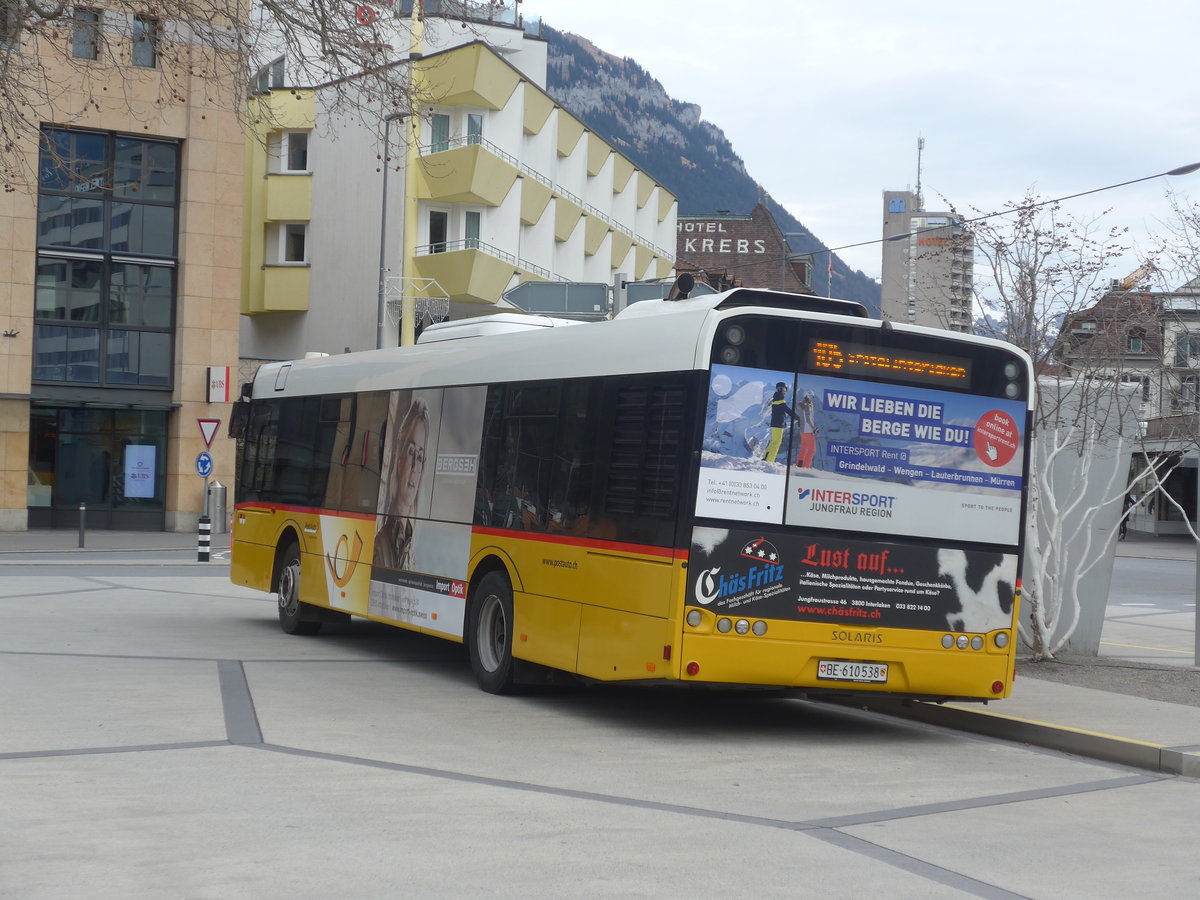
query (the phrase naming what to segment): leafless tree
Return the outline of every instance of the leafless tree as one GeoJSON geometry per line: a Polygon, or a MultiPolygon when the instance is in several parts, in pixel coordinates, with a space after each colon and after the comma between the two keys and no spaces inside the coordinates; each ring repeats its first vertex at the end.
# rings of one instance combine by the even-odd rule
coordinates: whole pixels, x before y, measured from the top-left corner
{"type": "Polygon", "coordinates": [[[1000,214],[969,218],[968,230],[975,243],[975,291],[982,315],[980,325],[983,333],[1002,338],[1028,352],[1040,372],[1052,364],[1052,352],[1061,321],[1093,303],[1101,295],[1106,277],[1129,248],[1124,241],[1126,228],[1103,227],[1103,214],[1087,220],[1064,215],[1058,202],[1046,201],[1031,191],[1000,214]]]}
{"type": "MultiPolygon", "coordinates": [[[[1039,376],[1039,400],[1034,418],[1029,485],[1029,511],[1020,632],[1035,659],[1050,659],[1067,645],[1080,621],[1081,595],[1090,574],[1111,557],[1111,546],[1121,519],[1133,512],[1123,504],[1129,484],[1129,460],[1138,446],[1143,380],[1161,360],[1160,313],[1151,296],[1137,293],[1112,298],[1112,272],[1127,251],[1124,229],[1104,226],[1103,215],[1084,220],[1064,215],[1058,203],[1030,193],[1001,213],[967,217],[968,232],[975,245],[975,289],[980,308],[977,330],[1019,346],[1031,356],[1039,376]]],[[[1167,458],[1143,456],[1151,475],[1168,463],[1167,458]]]]}
{"type": "MultiPolygon", "coordinates": [[[[445,15],[459,16],[461,31],[476,28],[513,12],[512,3],[415,0],[85,0],[81,5],[59,0],[0,0],[0,180],[9,191],[31,180],[29,147],[43,121],[71,124],[91,108],[100,109],[122,104],[135,115],[138,109],[170,107],[203,100],[245,116],[247,94],[262,88],[326,87],[321,96],[327,109],[381,119],[382,114],[415,110],[420,99],[402,60],[408,56],[412,29],[422,30],[427,6],[445,15]]],[[[254,115],[265,115],[270,107],[259,104],[254,115]]]]}
{"type": "Polygon", "coordinates": [[[1200,203],[1190,200],[1187,195],[1174,191],[1167,191],[1167,199],[1170,210],[1170,216],[1160,223],[1162,230],[1162,243],[1156,254],[1156,272],[1161,283],[1175,287],[1192,281],[1200,277],[1200,203]]]}

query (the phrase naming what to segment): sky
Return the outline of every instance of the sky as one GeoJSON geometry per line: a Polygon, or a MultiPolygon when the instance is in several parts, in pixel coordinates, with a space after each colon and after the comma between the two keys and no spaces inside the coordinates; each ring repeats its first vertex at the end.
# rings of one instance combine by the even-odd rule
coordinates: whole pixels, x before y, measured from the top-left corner
{"type": "MultiPolygon", "coordinates": [[[[703,118],[723,130],[752,177],[831,249],[880,239],[883,191],[916,187],[918,138],[924,138],[920,186],[927,210],[979,215],[997,211],[1033,190],[1047,200],[1154,175],[1200,161],[1200,3],[1195,0],[1039,0],[904,3],[886,0],[820,3],[803,0],[524,0],[521,14],[584,37],[611,54],[634,59],[676,99],[700,105],[703,118]]],[[[1085,222],[1110,209],[1101,222],[1130,229],[1130,272],[1169,222],[1168,186],[1188,200],[1200,201],[1200,171],[1188,176],[1155,179],[1065,202],[1062,211],[1085,222]]],[[[847,263],[878,279],[881,249],[876,244],[837,251],[847,263]]]]}

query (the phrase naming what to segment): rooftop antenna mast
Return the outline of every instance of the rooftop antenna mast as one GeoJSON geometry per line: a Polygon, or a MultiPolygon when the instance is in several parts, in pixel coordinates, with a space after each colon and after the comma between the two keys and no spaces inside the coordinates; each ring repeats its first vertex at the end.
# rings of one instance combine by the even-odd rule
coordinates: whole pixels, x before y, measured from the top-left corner
{"type": "Polygon", "coordinates": [[[925,142],[923,137],[918,137],[917,146],[917,162],[916,199],[917,211],[923,211],[923,201],[921,189],[922,157],[925,142]]]}

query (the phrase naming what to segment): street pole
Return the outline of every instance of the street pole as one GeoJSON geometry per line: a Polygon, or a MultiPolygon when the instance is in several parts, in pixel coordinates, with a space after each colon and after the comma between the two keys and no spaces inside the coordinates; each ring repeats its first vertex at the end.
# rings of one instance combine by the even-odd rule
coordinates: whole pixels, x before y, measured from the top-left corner
{"type": "Polygon", "coordinates": [[[390,126],[392,121],[402,118],[402,114],[394,113],[384,117],[384,134],[382,159],[383,171],[380,232],[377,325],[376,349],[384,348],[386,318],[386,275],[388,270],[386,252],[388,196],[388,179],[390,164],[390,126]]]}

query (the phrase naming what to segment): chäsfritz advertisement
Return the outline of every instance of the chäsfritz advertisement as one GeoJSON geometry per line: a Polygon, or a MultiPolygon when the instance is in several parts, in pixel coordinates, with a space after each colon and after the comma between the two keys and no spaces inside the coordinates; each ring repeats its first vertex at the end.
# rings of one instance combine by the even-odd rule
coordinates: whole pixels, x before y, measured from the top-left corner
{"type": "Polygon", "coordinates": [[[737,520],[890,533],[988,543],[1017,543],[1021,504],[1025,410],[1023,403],[921,388],[717,365],[712,370],[697,515],[737,520]]]}
{"type": "Polygon", "coordinates": [[[816,537],[762,530],[695,528],[693,534],[688,603],[724,616],[823,622],[831,626],[890,627],[977,632],[1011,627],[1017,576],[1016,554],[921,546],[896,542],[854,540],[833,534],[816,537]]]}

